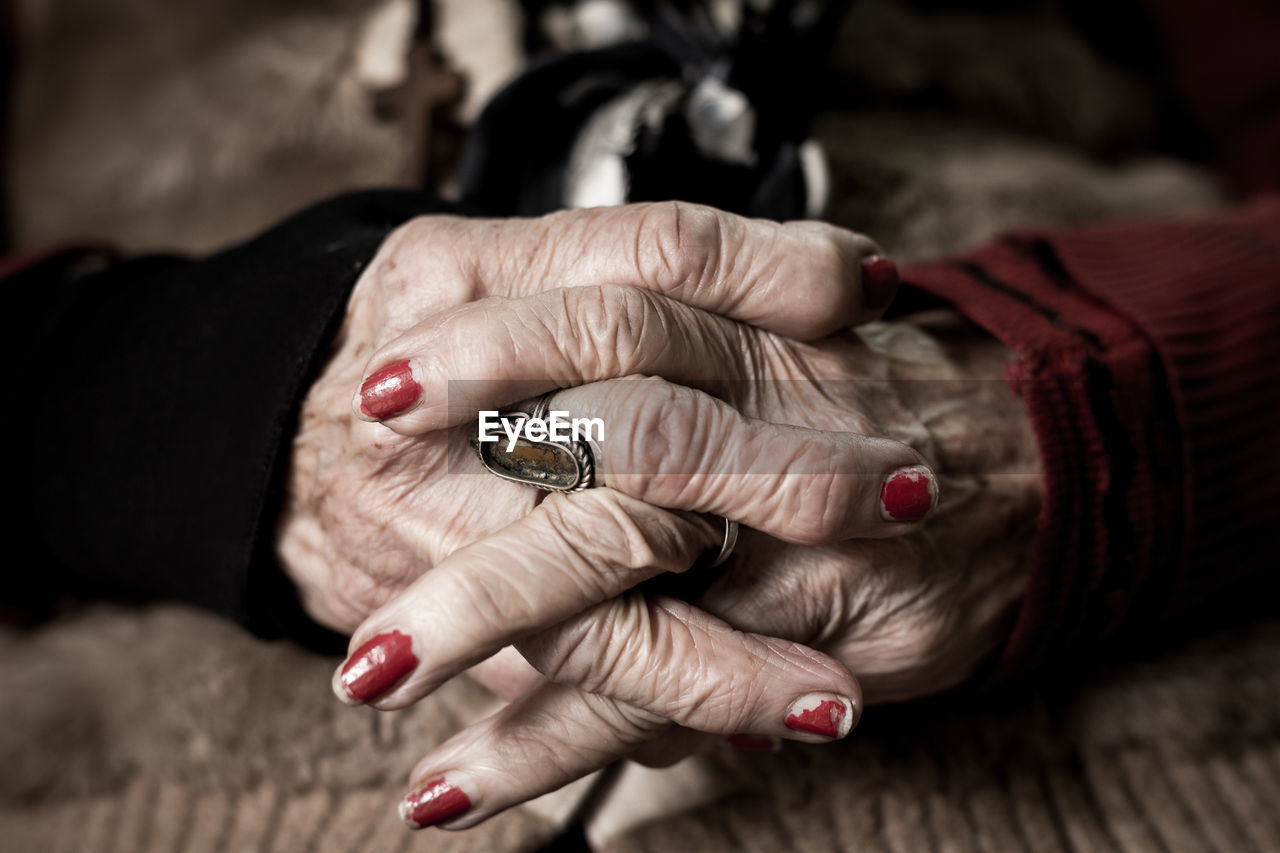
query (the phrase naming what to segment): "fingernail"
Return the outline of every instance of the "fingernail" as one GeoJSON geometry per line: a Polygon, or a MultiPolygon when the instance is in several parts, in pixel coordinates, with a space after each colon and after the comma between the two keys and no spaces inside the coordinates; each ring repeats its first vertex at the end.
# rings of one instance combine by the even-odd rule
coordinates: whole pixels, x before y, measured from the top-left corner
{"type": "Polygon", "coordinates": [[[386,693],[417,666],[418,660],[412,650],[412,639],[398,630],[375,636],[355,651],[341,669],[340,684],[343,692],[353,703],[367,703],[386,693]]]}
{"type": "Polygon", "coordinates": [[[815,693],[804,696],[794,702],[789,710],[785,723],[788,728],[817,735],[828,738],[837,739],[845,737],[853,727],[854,718],[852,702],[848,698],[834,694],[815,693]]]}
{"type": "Polygon", "coordinates": [[[428,783],[418,790],[407,795],[399,804],[399,814],[403,821],[412,829],[419,829],[437,824],[462,813],[471,807],[471,800],[462,789],[442,777],[428,783]]]}
{"type": "Polygon", "coordinates": [[[861,260],[863,299],[864,307],[873,310],[878,310],[888,305],[893,299],[897,292],[900,280],[896,265],[889,259],[881,255],[870,255],[861,260]]]}
{"type": "Polygon", "coordinates": [[[422,396],[422,387],[414,378],[410,364],[406,359],[389,364],[372,374],[362,384],[359,394],[359,412],[368,419],[381,420],[401,414],[414,406],[422,396]]]}
{"type": "Polygon", "coordinates": [[[936,504],[938,496],[938,486],[932,471],[923,464],[896,469],[884,481],[881,492],[881,513],[885,521],[914,522],[925,517],[936,504]]]}
{"type": "Polygon", "coordinates": [[[736,750],[748,752],[774,752],[781,749],[781,740],[775,736],[741,733],[725,736],[722,740],[723,745],[736,750]]]}

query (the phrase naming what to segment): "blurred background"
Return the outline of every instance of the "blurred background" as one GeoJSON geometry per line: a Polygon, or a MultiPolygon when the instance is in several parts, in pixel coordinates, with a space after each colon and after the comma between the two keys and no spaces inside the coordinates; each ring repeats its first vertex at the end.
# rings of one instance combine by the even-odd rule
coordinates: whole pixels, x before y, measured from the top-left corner
{"type": "MultiPolygon", "coordinates": [[[[603,47],[645,37],[649,3],[489,0],[198,0],[177,5],[157,0],[11,0],[11,98],[6,171],[9,245],[24,249],[70,240],[103,241],[124,249],[204,250],[246,237],[308,203],[349,188],[413,185],[450,196],[467,130],[493,93],[533,60],[552,51],[603,47]]],[[[1108,4],[1104,12],[1085,12],[1066,2],[860,0],[845,4],[823,73],[799,80],[787,73],[788,55],[758,57],[754,99],[771,85],[816,103],[812,132],[827,155],[826,217],[874,235],[897,256],[908,260],[952,250],[1006,228],[1204,206],[1219,197],[1214,180],[1191,163],[1204,149],[1170,97],[1153,36],[1136,5],[1108,4]]],[[[757,3],[714,0],[724,20],[757,3]]]]}

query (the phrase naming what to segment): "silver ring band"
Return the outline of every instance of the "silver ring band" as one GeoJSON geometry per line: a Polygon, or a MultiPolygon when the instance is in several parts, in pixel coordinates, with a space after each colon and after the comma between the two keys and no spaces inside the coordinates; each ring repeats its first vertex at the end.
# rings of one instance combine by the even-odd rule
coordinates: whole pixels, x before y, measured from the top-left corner
{"type": "Polygon", "coordinates": [[[553,392],[549,392],[540,396],[534,403],[530,409],[530,416],[542,419],[545,419],[550,411],[550,402],[553,392]]]}
{"type": "Polygon", "coordinates": [[[723,517],[725,528],[723,541],[719,552],[715,558],[706,568],[714,568],[719,566],[729,559],[735,549],[739,533],[739,526],[738,522],[723,517]]]}

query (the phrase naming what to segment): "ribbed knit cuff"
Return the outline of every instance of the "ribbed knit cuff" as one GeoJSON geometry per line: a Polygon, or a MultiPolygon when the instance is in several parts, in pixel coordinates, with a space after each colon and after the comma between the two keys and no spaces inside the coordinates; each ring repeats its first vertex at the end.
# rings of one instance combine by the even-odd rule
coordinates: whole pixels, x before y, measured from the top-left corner
{"type": "MultiPolygon", "coordinates": [[[[1183,489],[1181,541],[1185,550],[1179,569],[1165,584],[1163,616],[1182,616],[1210,603],[1218,595],[1273,571],[1274,559],[1266,559],[1267,537],[1280,520],[1280,454],[1275,437],[1280,424],[1280,196],[1271,195],[1237,211],[1155,224],[1129,224],[1071,232],[1051,238],[1068,276],[1080,289],[1130,319],[1152,343],[1165,375],[1180,429],[1183,489]]],[[[1161,528],[1154,535],[1168,537],[1175,528],[1161,528]]]]}
{"type": "Polygon", "coordinates": [[[1016,235],[957,260],[907,271],[907,281],[949,302],[1018,353],[1008,378],[1028,407],[1043,459],[1045,492],[1029,585],[1013,632],[995,672],[997,678],[1010,676],[1138,626],[1152,626],[1218,601],[1270,572],[1264,557],[1265,533],[1280,522],[1280,457],[1273,438],[1280,406],[1280,201],[1273,197],[1241,210],[1188,219],[1016,235]]]}
{"type": "Polygon", "coordinates": [[[1046,243],[1032,234],[1008,239],[953,262],[908,270],[907,281],[955,304],[958,309],[1010,347],[1020,358],[1009,367],[1008,380],[1026,404],[1042,455],[1045,489],[1028,588],[1010,640],[995,671],[996,679],[1015,675],[1092,636],[1106,635],[1124,618],[1135,576],[1147,573],[1153,560],[1151,543],[1134,534],[1138,526],[1151,530],[1152,497],[1177,490],[1176,474],[1159,484],[1147,459],[1134,453],[1135,436],[1152,422],[1149,402],[1153,391],[1151,348],[1134,326],[1065,283],[1046,243]]]}

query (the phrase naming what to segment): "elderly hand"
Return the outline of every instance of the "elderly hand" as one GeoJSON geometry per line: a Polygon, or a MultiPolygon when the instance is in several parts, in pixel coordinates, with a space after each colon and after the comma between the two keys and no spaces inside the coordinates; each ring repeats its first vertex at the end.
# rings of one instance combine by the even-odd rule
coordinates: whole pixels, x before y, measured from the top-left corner
{"type": "MultiPolygon", "coordinates": [[[[818,741],[844,736],[859,711],[857,675],[872,700],[901,699],[941,690],[966,679],[1007,633],[1013,606],[1021,593],[1040,487],[1035,450],[1025,415],[1003,381],[1004,349],[960,323],[930,327],[893,324],[808,345],[769,338],[775,356],[758,381],[721,386],[723,397],[747,415],[818,429],[837,427],[898,436],[938,463],[949,499],[931,521],[905,538],[802,547],[759,532],[746,532],[734,564],[693,605],[665,595],[637,592],[601,599],[663,569],[679,570],[713,538],[689,520],[603,489],[548,499],[524,520],[446,559],[358,629],[352,646],[364,642],[341,672],[371,671],[366,655],[388,636],[412,649],[398,683],[386,683],[377,707],[400,707],[429,692],[452,673],[511,642],[542,675],[516,666],[505,652],[478,669],[481,678],[515,701],[503,711],[454,737],[419,763],[402,812],[411,825],[467,826],[627,755],[663,761],[706,744],[679,726],[722,735],[745,734],[818,741]],[[546,630],[535,629],[554,616],[565,620],[546,630]],[[775,638],[808,643],[825,654],[775,638]]],[[[640,446],[657,421],[637,415],[675,401],[698,401],[704,415],[678,421],[695,435],[700,421],[729,417],[707,398],[651,381],[601,383],[556,394],[555,405],[575,413],[608,411],[607,423],[635,425],[622,447],[640,446]]],[[[764,471],[796,464],[783,481],[818,483],[824,493],[846,460],[827,455],[826,466],[783,449],[774,457],[763,444],[743,456],[721,445],[733,463],[686,476],[697,488],[720,494],[744,489],[751,458],[764,471]]],[[[612,440],[604,451],[610,484],[650,477],[616,461],[612,440]]]]}
{"type": "MultiPolygon", "coordinates": [[[[478,409],[498,409],[523,397],[558,387],[636,373],[654,373],[695,385],[787,375],[803,366],[793,360],[781,335],[810,339],[875,318],[892,297],[897,276],[868,239],[818,222],[777,225],[683,204],[652,204],[502,221],[431,217],[412,221],[391,235],[357,285],[332,355],[303,406],[277,539],[278,553],[313,618],[346,631],[444,557],[529,515],[539,500],[537,491],[484,475],[467,444],[478,409]]],[[[857,435],[857,424],[831,424],[842,432],[819,433],[745,420],[718,401],[665,386],[644,411],[594,411],[611,420],[645,419],[678,440],[633,447],[644,466],[611,447],[616,471],[651,471],[650,477],[617,477],[609,494],[640,499],[597,509],[625,547],[629,507],[649,503],[726,515],[790,541],[814,542],[902,533],[911,525],[882,519],[878,499],[881,482],[897,469],[920,461],[910,449],[894,441],[857,435]],[[715,480],[692,481],[685,474],[698,466],[684,442],[696,432],[709,444],[758,452],[867,473],[867,477],[785,478],[780,465],[734,490],[715,489],[715,480]]],[[[634,573],[597,590],[600,601],[686,558],[673,549],[643,561],[634,573]]],[[[701,548],[712,546],[715,533],[704,522],[684,518],[670,534],[701,548]]],[[[437,649],[442,677],[464,665],[475,649],[460,641],[437,649]]],[[[477,576],[458,580],[477,602],[490,595],[477,576]]],[[[591,523],[576,515],[599,497],[576,503],[560,524],[591,523]]],[[[557,611],[532,619],[531,628],[565,615],[557,611]]],[[[536,518],[555,524],[551,504],[536,518]]]]}

